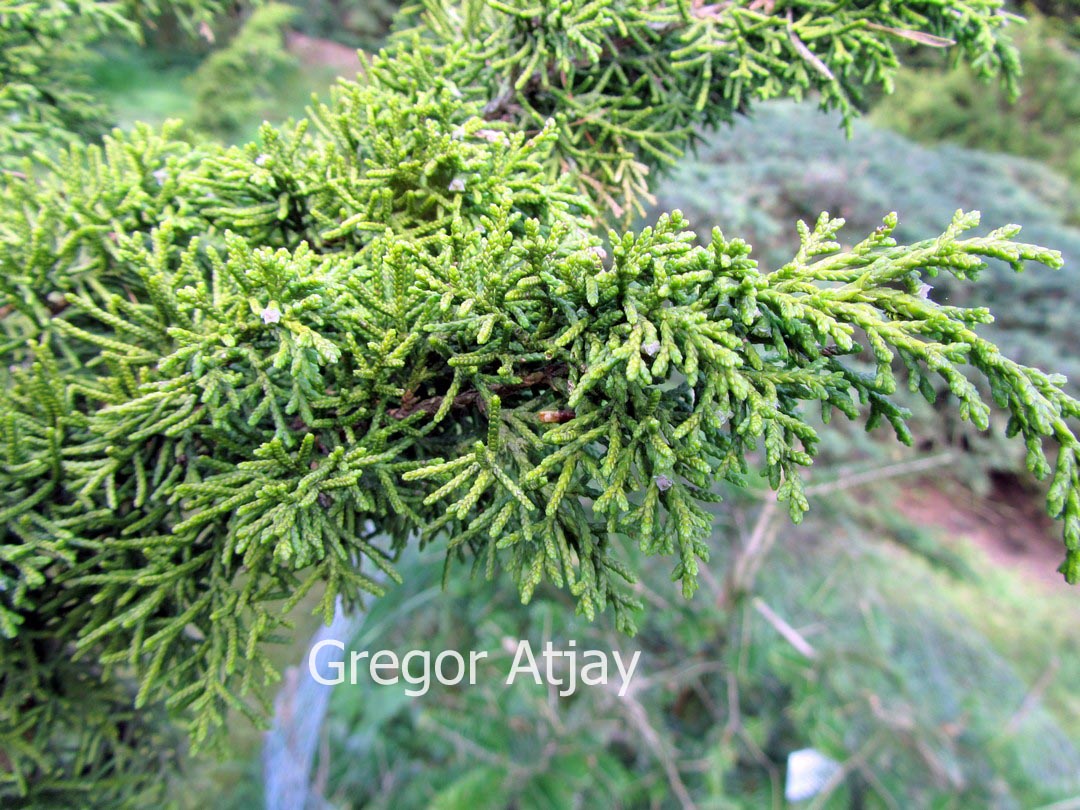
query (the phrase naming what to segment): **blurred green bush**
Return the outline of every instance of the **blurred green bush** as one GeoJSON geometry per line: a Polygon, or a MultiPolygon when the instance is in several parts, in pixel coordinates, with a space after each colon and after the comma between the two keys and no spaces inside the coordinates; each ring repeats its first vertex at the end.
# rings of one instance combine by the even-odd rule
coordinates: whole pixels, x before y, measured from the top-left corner
{"type": "MultiPolygon", "coordinates": [[[[1002,88],[977,81],[969,68],[944,70],[938,67],[904,70],[897,79],[895,94],[879,99],[871,120],[922,142],[944,142],[1038,159],[1066,175],[1075,183],[1080,182],[1080,56],[1076,34],[1066,20],[1036,16],[1014,32],[1024,68],[1019,100],[1012,102],[1002,88]]],[[[1057,13],[1067,14],[1067,7],[1076,4],[1061,3],[1057,13]]]]}
{"type": "Polygon", "coordinates": [[[195,108],[190,122],[198,129],[225,141],[236,137],[250,122],[259,109],[274,98],[275,91],[290,72],[295,73],[297,67],[294,59],[284,48],[283,31],[286,25],[298,15],[296,9],[283,3],[270,3],[255,7],[228,43],[208,56],[188,81],[195,108]]]}
{"type": "Polygon", "coordinates": [[[379,46],[391,27],[392,19],[401,4],[398,0],[289,0],[299,12],[291,24],[293,28],[311,36],[326,38],[358,48],[373,50],[379,46]]]}

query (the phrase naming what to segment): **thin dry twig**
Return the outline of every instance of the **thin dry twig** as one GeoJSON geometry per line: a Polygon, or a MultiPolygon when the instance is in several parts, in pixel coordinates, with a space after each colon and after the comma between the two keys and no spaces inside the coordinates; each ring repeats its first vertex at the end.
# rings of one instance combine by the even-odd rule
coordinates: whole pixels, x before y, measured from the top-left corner
{"type": "MultiPolygon", "coordinates": [[[[567,365],[560,363],[526,374],[519,383],[496,384],[490,387],[491,392],[500,396],[551,383],[555,379],[566,375],[567,365]]],[[[403,419],[418,411],[430,414],[436,414],[443,405],[445,397],[441,395],[420,400],[411,392],[406,392],[399,407],[392,409],[387,412],[392,418],[403,419]]],[[[482,394],[478,391],[467,391],[456,395],[452,403],[452,408],[461,409],[482,403],[482,394]]]]}
{"type": "Polygon", "coordinates": [[[866,28],[883,32],[929,47],[944,48],[950,47],[956,44],[955,40],[918,31],[905,29],[900,29],[872,22],[864,22],[866,28]]]}
{"type": "Polygon", "coordinates": [[[758,613],[763,616],[792,647],[807,659],[814,660],[818,657],[817,651],[804,637],[766,604],[760,597],[756,597],[751,603],[758,613]]]}
{"type": "Polygon", "coordinates": [[[792,10],[789,8],[787,16],[788,22],[788,36],[793,46],[802,58],[810,64],[813,68],[830,81],[835,81],[835,76],[831,70],[798,36],[795,30],[792,10]]]}
{"type": "Polygon", "coordinates": [[[1046,691],[1053,682],[1060,667],[1060,661],[1055,655],[1047,668],[1032,686],[1021,702],[1018,708],[1006,725],[1004,731],[1006,735],[1015,734],[1028,715],[1036,708],[1046,691]]]}
{"type": "Polygon", "coordinates": [[[887,479],[922,472],[942,466],[955,460],[955,454],[950,450],[935,455],[908,460],[862,472],[843,476],[835,480],[805,487],[804,493],[807,497],[827,495],[837,491],[842,491],[887,479]]]}

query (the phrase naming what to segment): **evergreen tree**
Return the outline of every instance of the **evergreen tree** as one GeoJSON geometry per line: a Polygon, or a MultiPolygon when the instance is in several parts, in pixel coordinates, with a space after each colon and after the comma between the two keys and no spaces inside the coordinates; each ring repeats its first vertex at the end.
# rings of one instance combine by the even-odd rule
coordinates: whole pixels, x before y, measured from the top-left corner
{"type": "Polygon", "coordinates": [[[840,247],[841,219],[799,223],[800,250],[777,268],[759,268],[746,243],[717,231],[699,242],[678,211],[639,231],[600,231],[648,200],[648,179],[693,146],[695,127],[729,121],[762,98],[811,95],[850,119],[868,85],[892,86],[898,43],[953,48],[979,71],[1014,83],[1018,67],[997,0],[823,5],[812,0],[695,3],[433,0],[406,11],[399,33],[356,81],[342,81],[308,119],[280,129],[264,126],[256,143],[230,148],[185,143],[172,127],[111,134],[102,147],[79,145],[4,177],[0,193],[0,522],[1,786],[6,806],[139,802],[160,783],[160,711],[184,721],[196,746],[210,741],[231,709],[259,716],[252,703],[277,676],[264,651],[297,601],[319,586],[325,615],[383,592],[371,572],[398,579],[393,559],[411,541],[445,548],[448,575],[459,562],[512,578],[526,602],[544,579],[567,588],[586,617],[610,609],[620,630],[634,632],[633,572],[613,551],[619,536],[676,559],[673,575],[689,597],[708,548],[717,480],[745,484],[760,473],[797,521],[808,506],[800,483],[819,442],[806,410],[887,425],[910,442],[892,366],[901,360],[912,388],[933,399],[940,378],[966,421],[985,430],[992,406],[1004,410],[1036,476],[1049,479],[1047,510],[1064,522],[1066,579],[1080,578],[1080,470],[1074,425],[1080,409],[1058,376],[1012,362],[976,331],[990,313],[938,304],[926,295],[928,277],[976,278],[990,260],[1060,266],[1059,253],[1018,241],[1014,224],[974,235],[979,215],[960,212],[936,239],[904,245],[894,240],[895,214],[851,248],[840,247]],[[864,351],[874,368],[863,374],[852,361],[864,351]],[[986,402],[971,378],[989,382],[986,402]]]}

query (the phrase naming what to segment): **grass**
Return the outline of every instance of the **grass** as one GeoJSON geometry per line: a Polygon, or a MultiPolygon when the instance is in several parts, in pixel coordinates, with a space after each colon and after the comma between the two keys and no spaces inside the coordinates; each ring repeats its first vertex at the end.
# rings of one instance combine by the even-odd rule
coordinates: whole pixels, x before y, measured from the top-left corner
{"type": "Polygon", "coordinates": [[[94,88],[114,113],[117,126],[126,129],[137,121],[158,125],[170,118],[188,118],[192,110],[192,101],[185,88],[185,81],[196,65],[182,62],[169,62],[149,51],[134,47],[110,46],[102,51],[100,60],[91,72],[94,88]]]}

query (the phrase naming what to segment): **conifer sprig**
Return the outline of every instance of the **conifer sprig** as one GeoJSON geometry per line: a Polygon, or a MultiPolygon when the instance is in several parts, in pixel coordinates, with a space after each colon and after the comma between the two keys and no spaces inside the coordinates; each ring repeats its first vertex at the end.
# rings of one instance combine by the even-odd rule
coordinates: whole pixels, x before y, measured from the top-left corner
{"type": "Polygon", "coordinates": [[[615,537],[630,537],[650,552],[678,555],[674,575],[691,595],[708,534],[718,478],[741,484],[759,447],[764,449],[761,472],[797,521],[806,509],[800,470],[812,463],[817,437],[801,413],[810,401],[857,419],[868,405],[870,427],[884,419],[908,442],[903,410],[892,403],[894,354],[903,357],[914,387],[936,374],[946,379],[964,417],[985,428],[989,410],[962,367],[981,371],[1028,444],[1033,472],[1049,475],[1042,439],[1060,444],[1049,509],[1066,520],[1067,577],[1076,577],[1076,441],[1070,425],[1080,410],[1051,377],[1008,361],[972,330],[988,313],[941,306],[918,294],[924,272],[978,273],[988,258],[1059,265],[1056,253],[1011,241],[1015,227],[964,240],[978,217],[961,214],[938,240],[899,248],[889,236],[895,217],[853,251],[841,252],[834,238],[841,223],[824,217],[803,235],[795,260],[771,274],[759,271],[746,244],[716,232],[709,246],[697,246],[678,213],[637,234],[611,235],[606,249],[558,224],[549,231],[511,211],[508,200],[484,217],[485,231],[454,229],[434,254],[425,240],[412,247],[393,234],[377,237],[357,256],[259,248],[230,233],[224,254],[195,240],[179,251],[169,225],[151,234],[148,249],[122,238],[120,259],[136,270],[126,300],[74,292],[33,344],[29,367],[11,370],[7,404],[12,502],[4,512],[30,556],[12,560],[20,575],[6,614],[9,632],[56,587],[75,602],[66,613],[80,649],[107,663],[133,663],[141,679],[140,703],[154,697],[195,712],[194,739],[201,740],[269,669],[258,645],[281,624],[275,601],[325,582],[324,609],[382,591],[364,570],[373,564],[393,577],[392,556],[413,536],[444,543],[454,559],[470,552],[491,576],[506,567],[527,601],[544,578],[570,589],[587,615],[611,606],[622,629],[632,631],[634,601],[618,583],[634,577],[612,552],[615,537]],[[860,376],[843,363],[860,334],[879,363],[876,376],[860,376]],[[67,385],[59,371],[64,358],[96,355],[104,368],[82,366],[67,385]],[[62,543],[32,532],[63,526],[62,543]]]}
{"type": "Polygon", "coordinates": [[[917,45],[949,49],[975,66],[981,78],[1000,75],[1013,95],[1019,73],[1018,57],[1002,30],[1014,17],[1006,13],[1000,0],[968,2],[918,2],[822,3],[797,0],[737,0],[710,4],[701,0],[595,0],[577,3],[560,0],[420,0],[404,10],[404,19],[416,22],[396,35],[407,48],[430,42],[436,59],[457,60],[456,42],[477,43],[467,54],[477,81],[470,82],[469,97],[482,101],[486,118],[511,122],[518,129],[538,129],[553,117],[559,134],[555,172],[575,171],[580,189],[619,217],[643,212],[642,201],[650,201],[650,175],[673,164],[695,140],[698,126],[728,123],[759,101],[783,97],[815,97],[823,108],[837,108],[848,121],[859,110],[868,89],[876,84],[889,93],[900,65],[896,47],[917,45]]]}
{"type": "Polygon", "coordinates": [[[1036,476],[1049,478],[1048,511],[1064,521],[1066,579],[1080,577],[1080,495],[1075,427],[1080,408],[1055,376],[1011,362],[976,332],[990,313],[941,305],[928,298],[925,278],[941,272],[972,279],[992,260],[1060,266],[1059,254],[1015,241],[1014,225],[972,238],[978,215],[960,214],[938,239],[906,246],[892,240],[895,217],[849,251],[837,242],[840,219],[800,226],[801,248],[791,262],[770,271],[758,267],[747,244],[718,232],[701,245],[677,211],[642,230],[596,234],[614,184],[632,196],[647,164],[690,142],[690,124],[723,120],[752,98],[814,86],[826,102],[851,111],[858,75],[887,78],[895,36],[951,36],[990,66],[1012,69],[993,3],[830,5],[774,3],[666,8],[603,4],[430,6],[426,33],[411,32],[296,126],[263,129],[246,147],[191,146],[171,126],[110,135],[101,147],[75,147],[0,184],[0,632],[5,675],[0,695],[4,718],[34,717],[44,731],[7,721],[0,730],[11,766],[0,768],[2,795],[48,795],[140,755],[154,735],[111,727],[112,749],[50,751],[49,739],[94,740],[109,713],[45,714],[73,697],[58,690],[73,656],[86,667],[96,706],[170,712],[186,721],[197,745],[212,740],[230,711],[253,712],[276,675],[264,652],[299,599],[319,588],[323,615],[380,593],[406,543],[441,544],[452,566],[469,560],[489,577],[510,575],[526,602],[545,581],[567,589],[588,617],[609,609],[622,630],[634,631],[633,573],[616,553],[622,539],[676,559],[672,576],[693,594],[722,481],[745,487],[766,481],[797,521],[807,507],[801,479],[819,443],[806,409],[889,425],[910,442],[893,370],[903,362],[909,384],[932,398],[934,376],[944,380],[964,419],[986,428],[991,405],[1007,412],[1036,476]],[[783,70],[763,53],[802,53],[797,41],[834,73],[832,85],[812,63],[783,70]],[[730,76],[731,47],[749,59],[749,79],[730,76]],[[867,375],[851,360],[860,352],[877,366],[867,375]],[[482,47],[447,40],[474,31],[482,47]]]}

